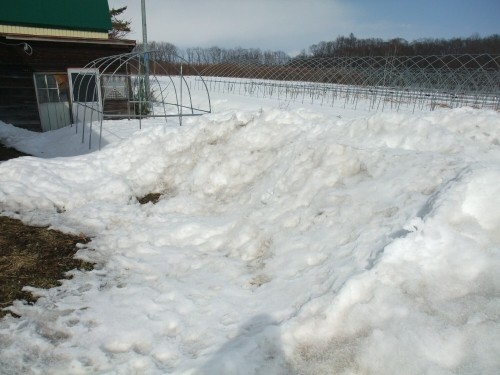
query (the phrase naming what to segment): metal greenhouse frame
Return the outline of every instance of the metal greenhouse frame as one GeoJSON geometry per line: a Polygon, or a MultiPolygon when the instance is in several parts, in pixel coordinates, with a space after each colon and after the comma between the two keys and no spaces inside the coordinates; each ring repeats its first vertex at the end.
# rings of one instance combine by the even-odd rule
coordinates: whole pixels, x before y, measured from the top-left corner
{"type": "Polygon", "coordinates": [[[82,143],[85,138],[85,125],[89,125],[90,129],[89,140],[89,149],[92,143],[92,127],[95,121],[99,121],[99,149],[101,145],[103,119],[138,119],[141,128],[143,118],[162,118],[166,119],[174,117],[179,119],[179,124],[182,125],[182,118],[188,116],[198,116],[212,112],[208,88],[198,71],[185,60],[178,56],[172,56],[169,62],[161,61],[157,58],[160,51],[143,51],[105,57],[93,61],[82,68],[70,73],[71,77],[70,82],[72,97],[72,113],[77,133],[80,125],[82,129],[82,143]],[[185,75],[196,76],[198,84],[201,83],[205,97],[200,104],[194,104],[190,86],[185,75]]]}
{"type": "Polygon", "coordinates": [[[384,56],[313,58],[299,58],[283,64],[270,65],[258,64],[254,62],[232,61],[210,66],[201,71],[211,90],[272,98],[289,101],[308,101],[325,105],[337,103],[356,106],[359,99],[369,100],[371,110],[383,110],[385,106],[398,109],[403,105],[412,108],[428,108],[432,110],[439,106],[450,107],[471,106],[482,108],[500,109],[500,55],[483,54],[478,55],[394,56],[384,56]]]}

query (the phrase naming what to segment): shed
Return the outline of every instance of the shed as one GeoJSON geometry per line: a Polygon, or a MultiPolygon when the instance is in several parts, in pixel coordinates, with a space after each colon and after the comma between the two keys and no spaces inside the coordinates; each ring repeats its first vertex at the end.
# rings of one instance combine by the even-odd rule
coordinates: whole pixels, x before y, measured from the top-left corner
{"type": "MultiPolygon", "coordinates": [[[[72,123],[73,117],[72,104],[79,94],[72,89],[76,79],[84,79],[100,82],[91,75],[99,72],[86,72],[84,78],[78,73],[90,62],[99,58],[131,52],[135,46],[135,40],[109,39],[109,32],[112,28],[107,0],[52,0],[48,1],[32,0],[0,0],[0,120],[33,131],[44,131],[56,129],[72,123]]],[[[99,88],[96,92],[106,91],[99,88]]]]}

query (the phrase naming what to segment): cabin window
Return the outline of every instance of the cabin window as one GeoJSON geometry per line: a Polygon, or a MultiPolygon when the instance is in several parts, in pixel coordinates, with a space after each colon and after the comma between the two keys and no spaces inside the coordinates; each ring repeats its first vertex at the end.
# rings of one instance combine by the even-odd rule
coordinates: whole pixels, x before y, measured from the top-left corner
{"type": "Polygon", "coordinates": [[[68,81],[67,74],[61,73],[34,73],[34,79],[40,120],[42,131],[46,131],[58,129],[71,124],[71,118],[68,95],[68,81]]]}
{"type": "Polygon", "coordinates": [[[104,93],[104,99],[115,99],[117,100],[122,99],[129,99],[128,91],[129,91],[128,87],[128,83],[129,77],[125,75],[120,75],[114,74],[116,75],[103,75],[102,78],[104,93]]]}
{"type": "Polygon", "coordinates": [[[68,70],[71,98],[73,119],[75,123],[91,121],[98,121],[102,120],[101,95],[101,89],[99,84],[100,78],[98,69],[92,68],[88,69],[86,68],[78,69],[72,68],[68,70]]]}
{"type": "Polygon", "coordinates": [[[66,74],[45,74],[35,73],[35,81],[37,90],[38,102],[40,104],[46,103],[63,102],[68,102],[68,82],[66,74]]]}

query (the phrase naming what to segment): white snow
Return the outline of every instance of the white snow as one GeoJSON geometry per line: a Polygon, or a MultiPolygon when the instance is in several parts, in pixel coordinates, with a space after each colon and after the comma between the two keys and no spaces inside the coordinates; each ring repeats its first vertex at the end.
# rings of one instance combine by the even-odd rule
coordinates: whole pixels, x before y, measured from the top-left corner
{"type": "Polygon", "coordinates": [[[298,104],[284,106],[270,101],[220,95],[213,98],[215,113],[184,120],[182,127],[156,119],[145,120],[141,131],[135,121],[104,122],[102,151],[95,151],[98,137],[94,137],[91,151],[72,127],[39,135],[0,123],[0,141],[37,156],[18,158],[0,164],[0,208],[3,215],[18,217],[27,223],[93,236],[92,242],[80,248],[78,257],[97,263],[93,272],[72,271],[73,278],[50,290],[26,288],[41,297],[34,306],[17,300],[10,309],[22,318],[6,317],[0,321],[0,374],[496,374],[500,368],[500,116],[499,112],[467,108],[414,113],[373,112],[298,104]],[[136,199],[150,192],[164,193],[159,203],[140,205],[136,199]]]}

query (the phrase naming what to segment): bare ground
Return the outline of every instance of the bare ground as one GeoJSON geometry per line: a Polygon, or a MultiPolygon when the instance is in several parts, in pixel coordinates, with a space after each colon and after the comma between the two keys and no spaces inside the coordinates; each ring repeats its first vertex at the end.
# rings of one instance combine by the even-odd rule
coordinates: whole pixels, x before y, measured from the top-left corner
{"type": "MultiPolygon", "coordinates": [[[[10,313],[5,308],[11,305],[14,300],[18,299],[33,303],[36,299],[28,292],[22,290],[24,286],[31,286],[41,288],[50,288],[60,285],[59,280],[65,278],[65,273],[73,269],[81,269],[88,270],[92,269],[92,264],[74,258],[77,243],[86,243],[90,240],[83,235],[77,236],[63,233],[43,227],[36,227],[24,225],[21,221],[0,215],[0,318],[10,313]]],[[[5,147],[0,142],[0,162],[13,158],[27,155],[14,149],[5,147]]]]}
{"type": "MultiPolygon", "coordinates": [[[[73,258],[77,248],[77,243],[86,243],[90,240],[84,236],[75,236],[42,227],[25,226],[21,221],[0,215],[0,308],[4,309],[9,306],[17,299],[33,302],[36,300],[30,293],[22,290],[23,286],[31,286],[41,288],[50,288],[60,285],[59,280],[65,278],[65,273],[73,269],[79,269],[88,270],[92,269],[92,264],[73,258]]],[[[6,315],[9,311],[0,310],[0,317],[6,315]]]]}
{"type": "Polygon", "coordinates": [[[27,154],[23,153],[12,148],[10,148],[3,146],[0,142],[0,161],[3,161],[23,156],[28,156],[27,154]]]}
{"type": "MultiPolygon", "coordinates": [[[[0,318],[12,313],[4,309],[12,305],[14,300],[24,300],[31,304],[37,300],[31,293],[21,290],[26,286],[31,286],[39,288],[50,288],[60,285],[60,280],[66,278],[65,274],[69,271],[75,269],[90,270],[94,268],[92,264],[74,258],[78,243],[83,244],[91,240],[84,235],[77,236],[63,233],[43,227],[28,226],[18,220],[3,216],[0,210],[0,318]]],[[[29,156],[14,149],[5,147],[0,142],[0,161],[8,160],[16,157],[29,156]]],[[[163,194],[152,192],[141,198],[137,198],[140,204],[157,203],[163,194]]]]}

